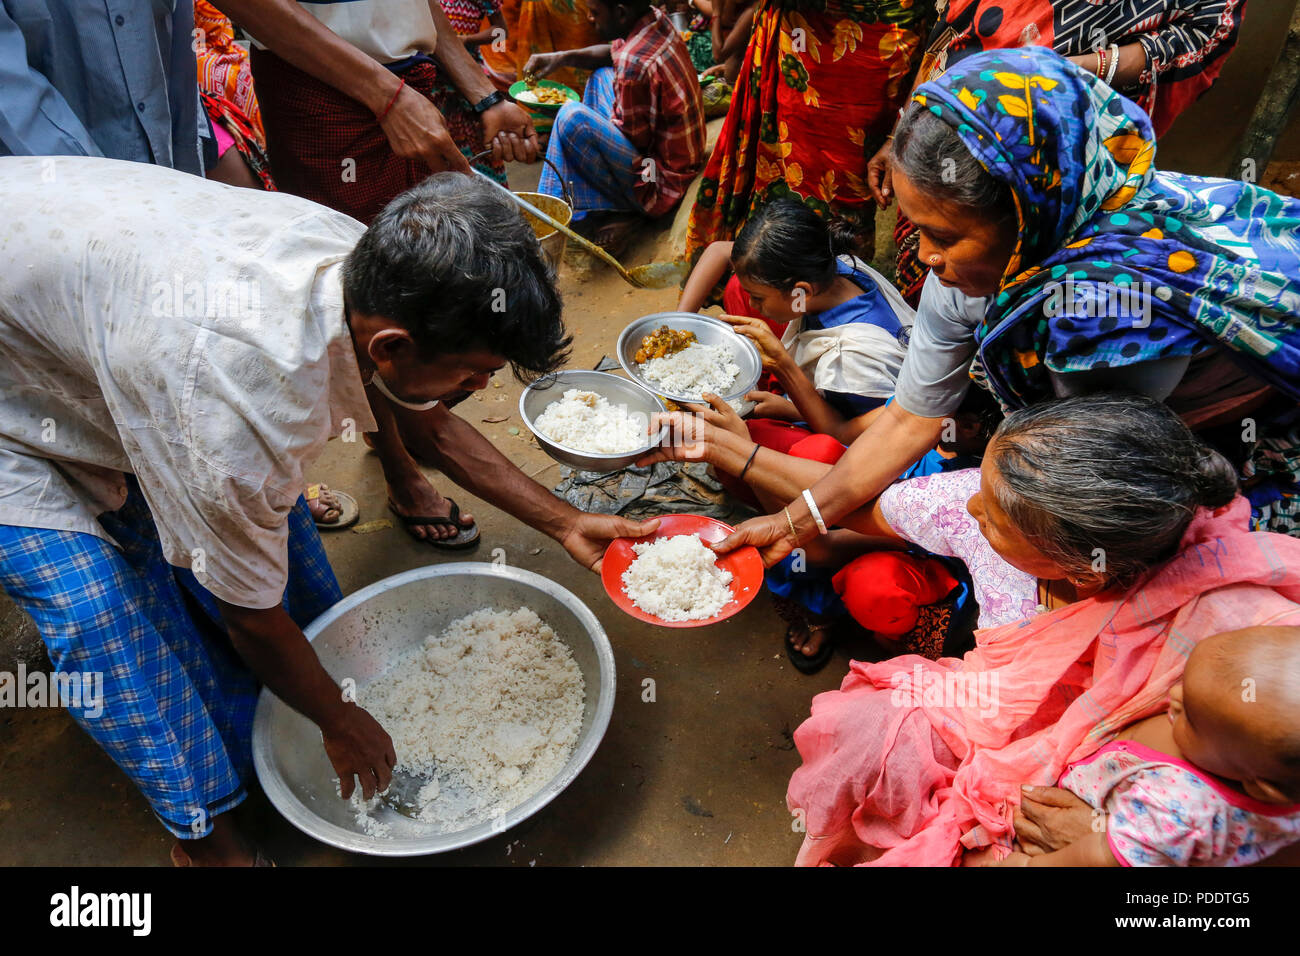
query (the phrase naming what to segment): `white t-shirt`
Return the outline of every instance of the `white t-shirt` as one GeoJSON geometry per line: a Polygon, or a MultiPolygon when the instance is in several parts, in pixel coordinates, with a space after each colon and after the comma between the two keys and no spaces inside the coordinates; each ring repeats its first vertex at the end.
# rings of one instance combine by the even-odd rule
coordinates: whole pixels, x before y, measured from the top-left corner
{"type": "MultiPolygon", "coordinates": [[[[437,31],[429,6],[429,0],[299,0],[300,6],[333,32],[363,52],[382,63],[399,61],[418,53],[432,54],[437,44],[437,31]]],[[[266,49],[265,45],[253,38],[254,45],[266,49]]]]}
{"type": "Polygon", "coordinates": [[[134,473],[155,519],[165,558],[173,565],[190,568],[216,597],[235,605],[264,609],[280,602],[287,579],[287,514],[304,490],[304,470],[351,419],[359,432],[375,428],[342,309],[341,265],[365,229],[352,218],[298,197],[227,186],[154,165],[81,157],[0,158],[0,204],[7,222],[0,243],[0,524],[79,532],[111,540],[95,518],[125,503],[124,473],[134,473]]]}

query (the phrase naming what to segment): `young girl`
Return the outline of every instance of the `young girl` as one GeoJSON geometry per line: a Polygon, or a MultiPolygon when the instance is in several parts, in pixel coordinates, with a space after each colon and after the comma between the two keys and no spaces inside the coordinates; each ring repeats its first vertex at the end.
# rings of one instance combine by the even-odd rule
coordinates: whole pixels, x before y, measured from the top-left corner
{"type": "MultiPolygon", "coordinates": [[[[710,399],[714,412],[728,417],[727,427],[743,429],[758,446],[832,465],[893,394],[914,314],[886,279],[854,256],[841,255],[853,233],[841,220],[826,222],[801,201],[780,198],[765,206],[747,222],[734,243],[715,242],[706,249],[686,285],[678,308],[686,312],[698,308],[729,266],[735,270],[724,294],[725,319],[758,346],[770,384],[786,394],[757,390],[746,397],[758,403],[744,425],[728,415],[720,402],[710,399]]],[[[933,646],[935,657],[965,607],[964,570],[918,553],[885,552],[846,573],[837,564],[815,568],[789,558],[767,570],[766,583],[776,597],[776,609],[787,622],[786,651],[793,665],[804,674],[819,671],[831,657],[830,629],[851,616],[879,637],[909,647],[918,642],[933,646]],[[927,616],[921,633],[914,634],[923,608],[952,598],[932,627],[927,616]],[[885,622],[879,609],[889,606],[904,609],[885,622]]],[[[976,466],[990,431],[978,390],[972,389],[971,405],[955,414],[953,434],[903,478],[976,466]]],[[[718,472],[718,480],[738,498],[755,504],[756,497],[739,476],[718,472]]]]}
{"type": "Polygon", "coordinates": [[[1170,689],[1168,712],[1133,723],[1095,754],[1068,766],[1058,783],[1104,814],[1105,826],[1059,850],[1032,857],[1017,851],[995,866],[1241,866],[1259,861],[1300,840],[1300,728],[1294,716],[1300,712],[1300,627],[1257,627],[1210,636],[1196,645],[1188,657],[1182,680],[1170,689]]]}
{"type": "Polygon", "coordinates": [[[755,441],[780,451],[821,460],[826,449],[849,443],[868,425],[871,415],[893,395],[914,314],[886,279],[860,260],[844,253],[851,238],[847,225],[837,219],[827,223],[808,206],[794,199],[777,199],[752,216],[733,242],[715,242],[707,248],[686,284],[678,306],[681,311],[697,311],[729,267],[735,272],[724,296],[724,319],[757,345],[770,381],[785,391],[785,398],[770,391],[751,392],[748,399],[758,402],[749,425],[755,441]],[[804,456],[795,446],[814,434],[829,437],[806,446],[804,456]]]}

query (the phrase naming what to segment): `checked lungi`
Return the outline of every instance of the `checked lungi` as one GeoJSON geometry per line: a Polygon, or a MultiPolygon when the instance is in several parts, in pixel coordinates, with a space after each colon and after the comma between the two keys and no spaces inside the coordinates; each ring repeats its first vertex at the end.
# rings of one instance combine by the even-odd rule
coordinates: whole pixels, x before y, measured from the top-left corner
{"type": "MultiPolygon", "coordinates": [[[[251,64],[265,127],[273,177],[279,189],[333,208],[367,224],[396,196],[423,181],[432,173],[424,161],[401,158],[394,153],[376,117],[366,106],[286,62],[268,50],[252,49],[251,64]]],[[[485,149],[482,121],[462,94],[443,77],[437,64],[425,57],[388,67],[413,89],[428,98],[440,112],[457,147],[468,160],[485,149]]],[[[474,166],[499,182],[506,183],[504,164],[487,158],[474,166]]]]}
{"type": "Polygon", "coordinates": [[[561,180],[572,189],[575,222],[595,211],[645,211],[633,192],[642,172],[641,153],[612,121],[615,98],[613,67],[602,67],[592,74],[585,89],[581,103],[569,102],[562,106],[555,119],[546,155],[548,162],[540,178],[539,191],[562,199],[561,180]],[[558,177],[551,164],[559,171],[558,177]]]}
{"type": "MultiPolygon", "coordinates": [[[[152,517],[134,477],[127,476],[128,496],[122,509],[101,515],[98,521],[121,547],[85,533],[0,525],[0,585],[35,621],[57,674],[101,674],[102,700],[95,706],[68,707],[70,713],[135,783],[165,827],[180,839],[210,835],[213,817],[243,802],[252,776],[251,733],[259,682],[238,658],[221,622],[216,602],[190,571],[166,563],[152,517]]],[[[289,513],[288,578],[283,604],[293,620],[302,628],[342,597],[304,499],[289,513]]]]}

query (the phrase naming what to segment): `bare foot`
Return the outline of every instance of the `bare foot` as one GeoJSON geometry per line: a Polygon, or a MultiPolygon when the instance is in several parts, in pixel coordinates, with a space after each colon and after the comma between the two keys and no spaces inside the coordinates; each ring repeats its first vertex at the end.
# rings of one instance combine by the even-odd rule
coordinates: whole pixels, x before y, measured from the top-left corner
{"type": "Polygon", "coordinates": [[[173,865],[180,867],[253,867],[257,859],[257,852],[254,846],[242,833],[227,813],[214,817],[212,832],[206,837],[194,840],[177,840],[170,853],[173,865]]]}
{"type": "MultiPolygon", "coordinates": [[[[450,504],[421,473],[416,472],[406,479],[387,484],[390,502],[399,515],[450,516],[450,504]]],[[[460,532],[448,525],[418,525],[404,525],[412,536],[420,540],[440,540],[454,537],[460,532]]],[[[473,515],[467,512],[460,512],[460,525],[469,529],[474,523],[473,515]]]]}
{"type": "Polygon", "coordinates": [[[323,524],[335,524],[340,518],[342,513],[340,501],[326,485],[320,484],[318,496],[314,498],[308,496],[307,504],[314,521],[323,524]]]}

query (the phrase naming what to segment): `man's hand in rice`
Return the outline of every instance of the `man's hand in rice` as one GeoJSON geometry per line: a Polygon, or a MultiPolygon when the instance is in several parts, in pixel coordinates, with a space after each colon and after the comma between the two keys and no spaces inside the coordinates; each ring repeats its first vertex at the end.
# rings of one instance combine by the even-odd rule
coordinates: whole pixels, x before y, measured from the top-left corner
{"type": "Polygon", "coordinates": [[[363,797],[367,800],[388,788],[396,758],[391,737],[368,712],[352,702],[345,702],[336,719],[327,726],[321,726],[324,749],[339,778],[342,799],[350,799],[354,789],[354,775],[360,782],[363,797]]]}
{"type": "Polygon", "coordinates": [[[659,519],[636,522],[613,515],[582,513],[573,526],[559,541],[575,560],[584,567],[599,573],[604,553],[611,541],[619,537],[634,538],[653,533],[659,527],[659,519]]]}
{"type": "Polygon", "coordinates": [[[539,53],[531,55],[524,67],[523,74],[527,77],[542,78],[563,65],[564,51],[549,53],[539,53]]]}

